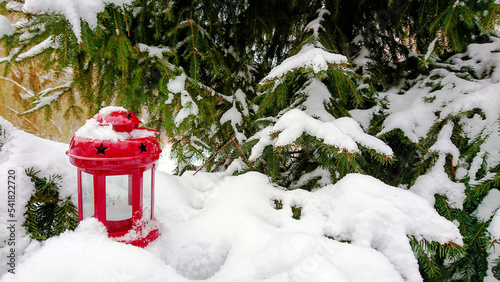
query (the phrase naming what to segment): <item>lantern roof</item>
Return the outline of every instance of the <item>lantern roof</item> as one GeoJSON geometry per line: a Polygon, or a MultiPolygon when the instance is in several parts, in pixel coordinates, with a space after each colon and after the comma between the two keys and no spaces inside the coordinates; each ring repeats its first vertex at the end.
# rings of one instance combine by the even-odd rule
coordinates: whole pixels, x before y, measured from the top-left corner
{"type": "Polygon", "coordinates": [[[155,162],[159,157],[161,150],[155,135],[160,132],[155,130],[139,127],[140,121],[135,114],[121,107],[106,107],[102,109],[90,119],[86,121],[85,125],[76,131],[74,136],[71,141],[67,154],[74,165],[78,167],[97,170],[106,170],[127,169],[148,166],[155,162]]]}
{"type": "Polygon", "coordinates": [[[122,107],[109,106],[101,109],[98,113],[94,115],[93,119],[95,119],[99,124],[104,125],[112,125],[113,129],[117,132],[130,132],[138,127],[141,122],[134,113],[131,112],[122,107]]]}

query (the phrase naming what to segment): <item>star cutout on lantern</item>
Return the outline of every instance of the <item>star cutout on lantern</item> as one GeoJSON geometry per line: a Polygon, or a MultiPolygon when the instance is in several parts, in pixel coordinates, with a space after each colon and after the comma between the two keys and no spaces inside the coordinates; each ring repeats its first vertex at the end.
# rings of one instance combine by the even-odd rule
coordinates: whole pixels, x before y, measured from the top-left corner
{"type": "Polygon", "coordinates": [[[146,150],[147,145],[144,145],[141,141],[141,146],[138,146],[138,148],[142,151],[139,153],[147,152],[147,148],[146,150]]]}
{"type": "Polygon", "coordinates": [[[131,113],[129,112],[124,113],[124,115],[129,119],[131,119],[133,117],[131,113]]]}
{"type": "Polygon", "coordinates": [[[104,147],[102,142],[99,147],[95,147],[97,150],[96,156],[97,155],[101,154],[105,155],[105,150],[106,150],[110,147],[104,147]]]}

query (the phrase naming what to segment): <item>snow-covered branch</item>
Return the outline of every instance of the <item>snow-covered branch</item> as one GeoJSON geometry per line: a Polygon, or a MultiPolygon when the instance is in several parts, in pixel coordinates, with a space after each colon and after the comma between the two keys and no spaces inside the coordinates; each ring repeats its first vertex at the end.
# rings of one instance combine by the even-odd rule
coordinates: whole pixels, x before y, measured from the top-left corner
{"type": "Polygon", "coordinates": [[[36,100],[28,105],[33,106],[35,107],[21,113],[21,115],[23,115],[31,113],[44,107],[49,105],[53,102],[57,100],[59,97],[70,89],[72,85],[72,81],[71,81],[59,86],[45,89],[35,95],[36,99],[36,100]],[[51,94],[50,97],[46,95],[51,94]]]}

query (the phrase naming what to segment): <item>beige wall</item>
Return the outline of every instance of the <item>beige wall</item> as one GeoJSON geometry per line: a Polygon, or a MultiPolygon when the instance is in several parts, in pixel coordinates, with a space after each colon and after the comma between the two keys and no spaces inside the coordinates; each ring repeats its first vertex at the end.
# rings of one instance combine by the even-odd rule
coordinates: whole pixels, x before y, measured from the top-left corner
{"type": "Polygon", "coordinates": [[[19,114],[30,108],[25,107],[30,103],[31,99],[26,97],[26,93],[13,82],[6,79],[15,81],[36,93],[47,87],[53,87],[65,83],[61,81],[53,81],[49,75],[41,73],[36,66],[25,66],[20,68],[14,67],[3,77],[7,79],[0,78],[0,116],[6,119],[19,128],[34,135],[44,138],[67,143],[69,142],[74,132],[84,123],[85,117],[78,118],[73,115],[67,117],[63,117],[65,111],[70,105],[69,101],[63,96],[59,104],[60,110],[53,110],[52,115],[48,120],[43,109],[36,112],[24,115],[19,114]]]}
{"type": "MultiPolygon", "coordinates": [[[[59,102],[59,110],[54,109],[51,117],[47,120],[43,109],[37,112],[25,115],[18,115],[30,108],[26,107],[31,101],[26,92],[16,85],[16,82],[35,93],[47,88],[61,85],[68,81],[72,77],[68,76],[55,80],[51,72],[42,72],[36,62],[30,63],[21,65],[12,65],[10,69],[6,71],[6,64],[0,64],[0,116],[6,119],[19,128],[25,131],[40,137],[57,141],[68,143],[76,130],[82,125],[87,117],[85,116],[78,118],[73,115],[66,117],[63,116],[67,108],[71,105],[68,97],[62,97],[59,102]]],[[[0,45],[0,59],[7,55],[0,45]]],[[[12,14],[6,16],[11,22],[15,22],[12,14]]]]}

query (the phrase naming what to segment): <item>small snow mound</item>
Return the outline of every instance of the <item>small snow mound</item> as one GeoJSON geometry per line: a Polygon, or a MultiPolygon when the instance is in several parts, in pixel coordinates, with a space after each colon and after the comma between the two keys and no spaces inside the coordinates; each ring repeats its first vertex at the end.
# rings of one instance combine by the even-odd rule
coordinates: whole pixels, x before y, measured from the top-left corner
{"type": "Polygon", "coordinates": [[[104,107],[99,110],[99,116],[100,114],[103,118],[107,116],[113,112],[128,112],[128,110],[122,107],[118,106],[106,106],[108,107],[104,107]]]}
{"type": "Polygon", "coordinates": [[[107,236],[107,231],[105,226],[97,219],[93,217],[92,217],[81,221],[78,226],[75,230],[75,232],[89,233],[95,235],[100,235],[108,237],[107,236]]]}
{"type": "Polygon", "coordinates": [[[176,93],[180,93],[183,91],[185,91],[185,82],[187,78],[186,74],[183,72],[181,75],[177,76],[174,78],[169,80],[167,84],[167,88],[169,92],[176,93]]]}

